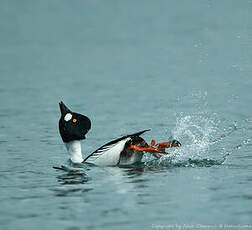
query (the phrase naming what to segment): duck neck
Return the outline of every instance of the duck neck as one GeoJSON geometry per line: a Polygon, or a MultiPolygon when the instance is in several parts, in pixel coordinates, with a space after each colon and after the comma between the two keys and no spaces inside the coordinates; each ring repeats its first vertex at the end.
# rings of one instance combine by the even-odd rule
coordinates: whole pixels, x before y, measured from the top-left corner
{"type": "Polygon", "coordinates": [[[82,163],[83,161],[83,159],[81,149],[81,142],[76,140],[77,141],[73,141],[65,143],[65,145],[70,156],[71,161],[74,163],[82,163]]]}

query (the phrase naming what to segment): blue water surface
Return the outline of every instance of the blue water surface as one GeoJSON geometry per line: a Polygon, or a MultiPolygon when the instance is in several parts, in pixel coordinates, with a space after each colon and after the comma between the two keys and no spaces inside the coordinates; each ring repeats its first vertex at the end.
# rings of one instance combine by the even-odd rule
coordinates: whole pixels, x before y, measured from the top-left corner
{"type": "Polygon", "coordinates": [[[0,0],[0,169],[0,230],[33,230],[58,229],[62,230],[105,229],[177,229],[181,226],[188,229],[220,229],[222,225],[229,229],[252,229],[252,108],[251,104],[252,70],[252,1],[216,0],[175,1],[171,0],[147,1],[55,0],[32,1],[0,0]],[[85,166],[78,168],[69,166],[67,153],[58,132],[58,121],[60,114],[58,103],[61,99],[73,110],[87,115],[92,121],[92,128],[83,144],[83,154],[87,155],[106,142],[126,134],[149,128],[152,130],[143,136],[148,143],[153,139],[161,142],[173,137],[182,143],[181,148],[170,150],[169,155],[157,160],[146,153],[142,164],[130,167],[99,167],[85,166]],[[62,165],[67,166],[67,171],[53,169],[62,165]]]}

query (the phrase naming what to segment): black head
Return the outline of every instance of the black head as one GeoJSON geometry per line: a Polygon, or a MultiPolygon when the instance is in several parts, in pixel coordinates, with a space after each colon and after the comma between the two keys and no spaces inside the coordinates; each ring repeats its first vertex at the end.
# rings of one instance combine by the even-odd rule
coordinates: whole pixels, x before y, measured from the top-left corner
{"type": "Polygon", "coordinates": [[[60,102],[59,104],[61,112],[61,117],[59,121],[59,129],[61,137],[64,142],[68,142],[76,140],[82,140],[86,138],[85,136],[90,129],[91,127],[91,122],[89,118],[83,115],[76,113],[72,112],[63,102],[60,102]]]}

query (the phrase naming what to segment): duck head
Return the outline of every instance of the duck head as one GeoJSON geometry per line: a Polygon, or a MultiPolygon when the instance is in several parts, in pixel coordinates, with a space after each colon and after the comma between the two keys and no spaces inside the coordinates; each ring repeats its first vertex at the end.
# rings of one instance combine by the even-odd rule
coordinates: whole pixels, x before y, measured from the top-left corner
{"type": "Polygon", "coordinates": [[[78,113],[72,112],[62,101],[59,103],[61,114],[61,116],[59,122],[59,129],[61,137],[64,143],[66,143],[74,141],[78,141],[82,140],[86,138],[86,136],[85,136],[91,128],[91,122],[89,118],[88,117],[78,113]]]}

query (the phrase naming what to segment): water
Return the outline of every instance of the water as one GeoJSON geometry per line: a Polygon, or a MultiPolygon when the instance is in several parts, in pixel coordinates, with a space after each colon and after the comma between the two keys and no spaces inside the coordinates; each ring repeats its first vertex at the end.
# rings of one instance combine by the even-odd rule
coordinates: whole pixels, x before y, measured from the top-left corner
{"type": "Polygon", "coordinates": [[[252,1],[242,1],[124,1],[13,1],[1,0],[0,5],[0,119],[0,157],[0,203],[0,228],[5,230],[24,229],[65,229],[69,230],[88,229],[179,229],[179,225],[191,229],[220,228],[219,224],[229,224],[226,229],[252,228],[252,157],[251,153],[252,121],[251,93],[252,81],[252,13],[252,1]],[[104,168],[85,166],[81,168],[68,168],[68,171],[56,170],[52,167],[67,166],[68,156],[59,136],[57,123],[60,115],[58,103],[61,99],[75,111],[83,113],[92,119],[92,128],[83,144],[84,155],[91,152],[106,142],[122,135],[148,128],[153,129],[143,136],[148,143],[153,138],[159,141],[167,141],[171,135],[182,143],[182,147],[170,151],[170,155],[157,160],[148,155],[144,157],[142,164],[126,168],[110,167],[104,168]]]}

